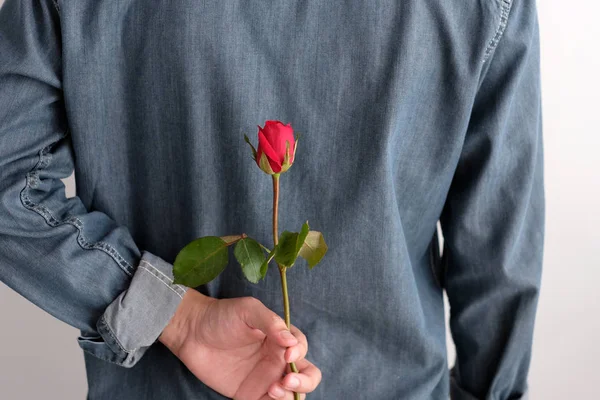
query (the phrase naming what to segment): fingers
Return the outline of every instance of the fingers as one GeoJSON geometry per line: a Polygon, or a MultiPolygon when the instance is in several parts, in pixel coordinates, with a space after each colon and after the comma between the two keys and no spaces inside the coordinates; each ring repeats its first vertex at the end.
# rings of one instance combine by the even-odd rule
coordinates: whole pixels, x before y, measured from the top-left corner
{"type": "MultiPolygon", "coordinates": [[[[271,400],[275,399],[280,400],[294,400],[293,393],[292,391],[285,390],[280,388],[281,392],[270,391],[267,395],[265,395],[260,399],[263,400],[271,400]]],[[[306,394],[302,393],[299,393],[300,397],[300,399],[304,399],[306,398],[306,394]]]]}
{"type": "MultiPolygon", "coordinates": [[[[294,400],[293,393],[288,391],[289,392],[286,392],[284,397],[278,398],[276,399],[281,400],[294,400]]],[[[273,400],[273,397],[269,396],[271,395],[266,395],[262,397],[261,396],[260,400],[273,400]]],[[[307,399],[306,398],[306,394],[302,394],[301,392],[300,397],[301,400],[307,399]]]]}
{"type": "Polygon", "coordinates": [[[303,357],[295,363],[299,371],[298,373],[291,372],[278,382],[274,383],[269,387],[268,394],[272,399],[288,399],[287,395],[291,395],[294,391],[298,393],[309,393],[315,390],[321,381],[322,377],[322,374],[319,368],[303,357]]]}
{"type": "Polygon", "coordinates": [[[306,336],[295,326],[292,324],[290,324],[290,330],[294,336],[298,339],[298,344],[292,346],[287,349],[284,355],[284,358],[287,363],[294,362],[306,356],[308,349],[308,344],[306,336]]]}
{"type": "Polygon", "coordinates": [[[293,390],[297,392],[306,393],[312,392],[319,384],[322,378],[322,374],[319,368],[305,358],[303,358],[295,362],[297,368],[300,372],[296,373],[292,372],[286,375],[281,381],[284,388],[288,390],[293,390]]]}
{"type": "MultiPolygon", "coordinates": [[[[273,344],[283,347],[287,347],[283,357],[286,363],[294,362],[298,368],[298,373],[291,372],[288,364],[286,365],[287,373],[283,378],[269,386],[268,392],[261,400],[279,399],[284,400],[293,400],[293,392],[299,393],[302,400],[306,397],[305,393],[313,392],[321,381],[321,370],[305,358],[308,351],[307,336],[291,323],[289,331],[284,320],[277,314],[264,305],[261,301],[249,296],[241,299],[242,305],[239,309],[241,319],[252,329],[258,329],[272,339],[273,344]]],[[[282,354],[277,349],[278,357],[282,354]]]]}
{"type": "Polygon", "coordinates": [[[259,300],[253,297],[248,296],[243,298],[243,304],[240,315],[247,325],[254,329],[259,329],[281,346],[284,347],[293,346],[298,343],[298,339],[288,330],[284,320],[279,315],[268,308],[259,300]]]}

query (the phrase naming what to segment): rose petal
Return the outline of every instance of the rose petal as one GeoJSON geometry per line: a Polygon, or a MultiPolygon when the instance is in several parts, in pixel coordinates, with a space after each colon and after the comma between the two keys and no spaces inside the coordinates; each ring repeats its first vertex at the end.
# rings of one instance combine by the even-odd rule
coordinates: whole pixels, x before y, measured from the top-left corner
{"type": "Polygon", "coordinates": [[[281,121],[269,120],[265,122],[265,127],[262,131],[265,137],[273,149],[275,154],[277,154],[277,159],[280,164],[284,162],[286,147],[285,143],[287,139],[290,143],[290,149],[294,148],[295,140],[293,134],[293,130],[290,125],[292,124],[284,125],[281,121]]]}
{"type": "Polygon", "coordinates": [[[278,134],[277,121],[273,120],[269,120],[265,121],[265,126],[261,130],[265,136],[265,137],[269,142],[272,146],[276,143],[278,134]]]}
{"type": "Polygon", "coordinates": [[[265,136],[262,131],[259,131],[259,148],[264,152],[268,159],[273,171],[278,172],[281,170],[281,163],[278,156],[275,152],[265,136]]]}

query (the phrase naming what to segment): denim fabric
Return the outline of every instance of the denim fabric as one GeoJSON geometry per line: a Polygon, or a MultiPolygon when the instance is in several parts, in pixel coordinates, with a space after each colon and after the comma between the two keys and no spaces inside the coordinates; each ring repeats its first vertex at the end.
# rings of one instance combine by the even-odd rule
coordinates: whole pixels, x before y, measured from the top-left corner
{"type": "MultiPolygon", "coordinates": [[[[330,249],[321,263],[311,271],[301,261],[288,272],[292,322],[308,336],[308,358],[322,370],[323,378],[311,399],[407,399],[504,400],[525,399],[533,329],[541,276],[545,208],[537,11],[534,0],[276,1],[177,1],[6,0],[0,11],[0,280],[52,315],[81,330],[78,342],[84,351],[90,400],[224,399],[201,382],[156,339],[173,314],[186,288],[172,283],[172,263],[180,248],[198,236],[246,233],[263,243],[271,243],[271,179],[254,165],[243,134],[256,140],[257,126],[270,118],[289,123],[301,135],[294,165],[281,178],[279,230],[298,230],[305,220],[324,235],[330,249]],[[446,354],[443,299],[444,289],[451,304],[451,329],[457,351],[457,365],[449,372],[446,354]],[[75,171],[78,196],[66,199],[61,180],[75,171]],[[439,248],[436,225],[440,221],[444,246],[439,248]]],[[[247,283],[232,256],[230,266],[215,280],[196,289],[215,298],[254,296],[283,316],[279,274],[273,267],[259,284],[247,283]]]]}

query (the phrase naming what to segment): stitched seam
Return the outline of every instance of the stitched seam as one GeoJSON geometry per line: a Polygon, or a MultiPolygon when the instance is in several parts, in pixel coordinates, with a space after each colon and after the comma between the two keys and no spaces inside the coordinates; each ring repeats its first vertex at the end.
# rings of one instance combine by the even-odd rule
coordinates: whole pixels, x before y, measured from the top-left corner
{"type": "Polygon", "coordinates": [[[78,229],[77,242],[84,250],[91,250],[95,249],[103,251],[111,257],[127,275],[132,276],[135,269],[120,255],[116,249],[106,242],[100,241],[93,243],[88,240],[83,233],[83,223],[77,216],[70,216],[62,220],[58,220],[51,212],[48,208],[31,200],[29,193],[30,188],[35,188],[39,183],[39,171],[45,168],[49,165],[52,155],[48,153],[52,147],[59,141],[65,138],[68,134],[68,131],[56,141],[46,146],[39,151],[39,159],[33,169],[27,173],[25,187],[21,190],[20,195],[21,202],[26,208],[35,212],[42,216],[47,223],[52,227],[69,224],[78,229]]]}
{"type": "Polygon", "coordinates": [[[53,4],[57,11],[58,12],[60,12],[60,8],[58,2],[58,0],[52,0],[53,4]]]}
{"type": "MultiPolygon", "coordinates": [[[[136,352],[140,347],[135,348],[131,350],[126,349],[121,343],[118,339],[110,326],[106,320],[104,313],[100,320],[102,324],[106,329],[110,336],[118,346],[121,350],[128,354],[136,352]]],[[[138,267],[148,272],[175,293],[181,298],[183,298],[183,296],[166,282],[158,275],[151,270],[142,265],[138,267]]],[[[145,263],[149,265],[160,273],[163,273],[159,271],[149,263],[143,260],[141,260],[145,263]]]]}
{"type": "MultiPolygon", "coordinates": [[[[125,360],[121,362],[112,360],[112,359],[101,354],[94,353],[94,352],[83,347],[85,342],[89,341],[89,339],[85,337],[81,336],[80,336],[76,339],[79,343],[79,347],[85,352],[97,358],[99,358],[110,363],[120,366],[124,366],[127,359],[126,357],[125,360]]],[[[102,336],[98,337],[102,339],[102,336]]]]}
{"type": "Polygon", "coordinates": [[[172,291],[177,294],[180,298],[183,298],[183,296],[168,283],[164,281],[161,277],[153,272],[153,271],[142,265],[141,265],[137,268],[141,268],[144,270],[148,272],[153,276],[157,278],[157,280],[158,280],[172,291]]]}
{"type": "Polygon", "coordinates": [[[175,287],[175,289],[180,289],[182,294],[185,294],[186,288],[183,286],[179,284],[173,284],[173,280],[157,268],[152,265],[152,264],[145,260],[141,260],[141,263],[146,264],[161,275],[166,279],[167,279],[169,284],[170,284],[170,287],[175,287]]]}
{"type": "Polygon", "coordinates": [[[108,323],[105,318],[105,314],[101,316],[101,321],[104,326],[111,337],[123,352],[130,354],[138,350],[140,348],[135,348],[131,350],[127,350],[121,343],[117,338],[112,329],[108,323]]]}
{"type": "Polygon", "coordinates": [[[120,366],[124,366],[126,364],[118,362],[117,362],[104,357],[100,356],[97,354],[80,346],[81,349],[85,352],[97,358],[101,358],[104,361],[120,366]]]}
{"type": "Polygon", "coordinates": [[[489,56],[496,47],[499,41],[502,36],[508,21],[508,18],[512,4],[512,0],[500,0],[502,4],[500,17],[500,21],[499,25],[496,30],[494,37],[490,41],[485,51],[484,56],[482,62],[485,62],[489,57],[489,56]]]}

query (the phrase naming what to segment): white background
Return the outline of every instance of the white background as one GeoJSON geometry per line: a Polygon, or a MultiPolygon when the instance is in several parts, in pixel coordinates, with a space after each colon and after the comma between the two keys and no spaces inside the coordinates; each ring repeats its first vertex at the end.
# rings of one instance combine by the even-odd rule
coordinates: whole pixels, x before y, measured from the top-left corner
{"type": "MultiPolygon", "coordinates": [[[[597,20],[600,8],[595,1],[575,0],[568,1],[546,0],[538,3],[541,34],[546,202],[547,211],[543,282],[534,340],[534,354],[530,372],[531,400],[599,399],[598,383],[600,352],[600,262],[598,258],[600,214],[599,210],[600,200],[600,25],[597,20]]],[[[0,397],[7,399],[33,399],[41,396],[46,399],[84,399],[87,391],[82,353],[76,342],[78,331],[42,311],[4,285],[0,285],[0,397]]],[[[67,183],[69,196],[74,195],[71,178],[67,183]]]]}

